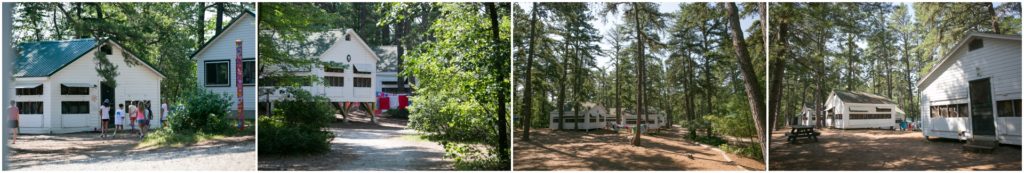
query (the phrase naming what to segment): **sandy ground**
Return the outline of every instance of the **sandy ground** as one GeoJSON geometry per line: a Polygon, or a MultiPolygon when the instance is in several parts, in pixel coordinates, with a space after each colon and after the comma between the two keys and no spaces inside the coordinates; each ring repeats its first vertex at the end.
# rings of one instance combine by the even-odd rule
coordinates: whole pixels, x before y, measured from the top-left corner
{"type": "Polygon", "coordinates": [[[254,136],[230,137],[222,139],[207,141],[184,147],[141,148],[137,146],[139,138],[100,139],[98,133],[76,133],[74,134],[44,135],[19,135],[18,143],[11,145],[12,154],[8,168],[16,170],[116,170],[120,171],[129,170],[143,171],[164,170],[219,170],[234,171],[255,170],[256,157],[254,136]]]}
{"type": "Polygon", "coordinates": [[[349,122],[335,122],[330,129],[335,135],[331,148],[331,152],[323,154],[294,156],[279,156],[259,157],[259,170],[357,170],[380,171],[407,170],[451,170],[451,159],[443,159],[444,149],[440,144],[420,139],[416,135],[414,130],[406,128],[407,120],[386,118],[379,118],[377,124],[370,123],[369,117],[357,112],[353,117],[349,117],[349,122]]]}
{"type": "Polygon", "coordinates": [[[642,136],[642,147],[635,147],[629,144],[630,138],[629,134],[604,130],[590,131],[559,131],[543,128],[539,129],[531,129],[531,141],[522,141],[521,129],[517,129],[514,138],[514,170],[764,170],[766,165],[762,162],[723,152],[715,148],[684,141],[682,132],[677,131],[663,131],[659,136],[642,136]]]}
{"type": "Polygon", "coordinates": [[[818,142],[803,140],[793,143],[787,143],[784,134],[788,129],[773,132],[770,148],[769,169],[774,170],[1021,170],[1021,147],[1013,145],[1002,145],[991,153],[978,153],[962,151],[962,144],[956,140],[932,138],[930,141],[923,138],[922,132],[905,132],[886,130],[837,130],[823,129],[818,142]]]}

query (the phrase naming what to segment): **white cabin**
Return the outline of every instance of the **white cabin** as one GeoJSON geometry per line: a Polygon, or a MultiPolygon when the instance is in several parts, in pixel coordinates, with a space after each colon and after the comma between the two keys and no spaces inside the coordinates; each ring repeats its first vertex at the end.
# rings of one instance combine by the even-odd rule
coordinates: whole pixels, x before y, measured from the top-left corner
{"type": "MultiPolygon", "coordinates": [[[[562,123],[562,129],[576,129],[581,130],[602,129],[607,127],[608,123],[613,123],[609,120],[614,120],[614,116],[610,117],[613,119],[608,119],[609,115],[603,106],[592,104],[583,104],[583,111],[580,111],[581,116],[575,116],[575,111],[567,111],[563,112],[562,123]]],[[[554,129],[559,129],[559,122],[558,111],[553,111],[549,113],[549,119],[551,123],[549,123],[549,128],[554,129]]]]}
{"type": "Polygon", "coordinates": [[[806,104],[801,107],[801,113],[796,121],[795,125],[815,126],[817,124],[816,121],[817,120],[814,113],[814,109],[813,104],[806,104]]]}
{"type": "MultiPolygon", "coordinates": [[[[346,102],[376,103],[378,87],[379,83],[377,79],[377,62],[380,60],[377,55],[353,29],[345,29],[344,31],[336,30],[313,34],[309,39],[317,39],[321,37],[327,37],[333,39],[333,43],[319,54],[316,58],[322,61],[336,64],[338,66],[310,67],[282,67],[282,69],[300,76],[308,76],[320,79],[321,83],[310,84],[300,87],[314,95],[326,96],[333,103],[346,102]]],[[[260,96],[262,102],[265,98],[276,100],[286,97],[281,90],[266,96],[260,96]]],[[[316,50],[306,50],[313,52],[321,52],[316,50]]]]}
{"type": "Polygon", "coordinates": [[[255,98],[256,94],[256,48],[257,43],[255,38],[256,34],[255,15],[251,12],[245,11],[228,24],[222,31],[210,39],[197,51],[191,57],[197,62],[197,82],[199,86],[215,93],[227,94],[232,102],[228,115],[234,115],[238,108],[238,102],[236,80],[236,65],[242,62],[243,69],[243,76],[242,80],[243,92],[243,107],[246,118],[255,118],[256,102],[255,98]],[[237,52],[237,48],[236,41],[241,41],[242,53],[242,61],[236,62],[237,52]]]}
{"type": "Polygon", "coordinates": [[[926,75],[917,83],[917,88],[920,93],[921,127],[924,136],[957,139],[969,139],[977,137],[993,138],[1001,143],[1021,145],[1021,61],[1021,35],[1007,35],[976,33],[971,33],[963,39],[926,75]]]}
{"type": "MultiPolygon", "coordinates": [[[[29,42],[17,44],[18,52],[13,71],[15,93],[13,99],[20,110],[19,133],[32,134],[45,134],[96,131],[100,128],[100,106],[105,98],[113,104],[111,111],[116,110],[116,105],[136,101],[149,102],[151,112],[158,113],[161,97],[161,82],[165,77],[148,63],[139,59],[115,42],[103,39],[88,38],[68,40],[29,42]],[[117,66],[116,87],[111,87],[101,84],[102,79],[97,71],[95,56],[101,52],[113,65],[117,66]]],[[[155,113],[151,126],[161,124],[155,113]]],[[[112,111],[109,118],[113,119],[112,111]]]]}
{"type": "Polygon", "coordinates": [[[844,129],[876,128],[889,129],[893,129],[900,128],[896,121],[904,120],[902,110],[897,107],[896,103],[887,98],[873,94],[861,92],[833,91],[827,99],[825,103],[825,126],[833,128],[844,129]]]}
{"type": "MultiPolygon", "coordinates": [[[[646,116],[644,116],[644,120],[648,129],[657,129],[661,128],[667,124],[667,118],[665,114],[657,113],[650,113],[646,116]]],[[[635,112],[623,110],[623,114],[625,114],[621,116],[624,122],[622,126],[625,127],[635,127],[638,120],[635,112]]],[[[613,111],[609,116],[609,119],[612,119],[612,124],[617,124],[613,121],[616,117],[613,111]]]]}

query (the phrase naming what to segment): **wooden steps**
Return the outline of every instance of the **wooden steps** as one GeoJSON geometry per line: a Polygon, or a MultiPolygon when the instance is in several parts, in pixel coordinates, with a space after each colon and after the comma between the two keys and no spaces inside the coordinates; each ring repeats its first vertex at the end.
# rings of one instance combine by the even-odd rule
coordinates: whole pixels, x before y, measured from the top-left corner
{"type": "Polygon", "coordinates": [[[979,152],[984,151],[990,153],[999,146],[999,142],[995,138],[994,136],[976,136],[969,140],[961,148],[965,151],[970,151],[979,152]]]}

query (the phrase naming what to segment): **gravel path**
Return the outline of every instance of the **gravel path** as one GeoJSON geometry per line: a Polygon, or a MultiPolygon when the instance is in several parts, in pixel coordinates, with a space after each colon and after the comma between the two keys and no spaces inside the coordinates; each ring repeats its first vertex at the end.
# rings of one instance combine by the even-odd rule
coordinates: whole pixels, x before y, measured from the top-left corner
{"type": "Polygon", "coordinates": [[[12,145],[13,155],[9,166],[13,170],[115,170],[119,171],[132,170],[140,171],[169,170],[215,170],[234,171],[255,170],[256,158],[254,136],[234,137],[206,142],[186,147],[175,148],[171,147],[159,148],[136,148],[138,140],[129,138],[106,140],[95,138],[96,134],[86,133],[84,134],[38,135],[29,135],[19,136],[19,143],[12,145]]]}
{"type": "Polygon", "coordinates": [[[351,170],[374,171],[419,170],[452,170],[450,159],[444,159],[444,149],[440,144],[420,139],[416,131],[406,128],[407,120],[386,118],[378,119],[378,124],[370,123],[368,117],[349,117],[349,123],[336,122],[332,124],[330,131],[335,134],[329,153],[309,155],[277,156],[261,156],[259,160],[259,170],[351,170]]]}
{"type": "Polygon", "coordinates": [[[416,132],[410,129],[337,129],[333,131],[337,136],[332,143],[346,145],[346,150],[357,156],[353,159],[335,166],[335,170],[445,170],[450,169],[446,160],[442,159],[444,154],[444,150],[442,146],[436,143],[417,139],[416,132]]]}

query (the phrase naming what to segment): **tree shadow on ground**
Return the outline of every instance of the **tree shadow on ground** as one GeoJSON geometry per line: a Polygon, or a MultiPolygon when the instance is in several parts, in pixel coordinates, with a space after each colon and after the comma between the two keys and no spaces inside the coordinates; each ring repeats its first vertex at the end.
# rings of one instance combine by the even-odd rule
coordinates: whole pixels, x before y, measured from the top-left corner
{"type": "Polygon", "coordinates": [[[771,167],[775,170],[1021,170],[1021,146],[1002,145],[991,153],[982,153],[966,152],[961,149],[962,143],[956,140],[948,139],[941,139],[925,140],[919,132],[885,132],[889,130],[823,130],[818,142],[787,143],[783,134],[786,130],[772,132],[772,142],[770,147],[771,167]]]}

